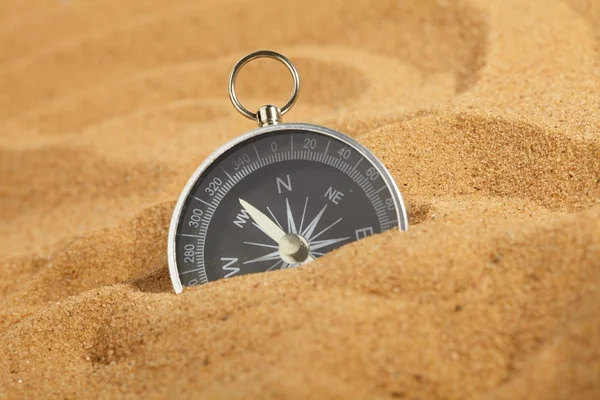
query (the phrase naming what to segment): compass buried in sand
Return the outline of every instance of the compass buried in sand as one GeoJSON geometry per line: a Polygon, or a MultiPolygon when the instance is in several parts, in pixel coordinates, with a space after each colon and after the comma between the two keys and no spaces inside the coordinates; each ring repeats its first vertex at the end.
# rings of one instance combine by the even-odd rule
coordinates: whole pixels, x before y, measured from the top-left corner
{"type": "Polygon", "coordinates": [[[348,136],[324,127],[302,123],[281,123],[281,116],[289,110],[297,98],[299,87],[298,73],[290,61],[279,53],[260,51],[246,56],[235,65],[230,78],[229,93],[234,106],[244,115],[257,121],[260,127],[237,138],[221,147],[198,168],[188,182],[177,202],[170,226],[168,249],[170,274],[175,292],[181,292],[184,286],[192,286],[244,274],[296,267],[309,262],[345,244],[394,228],[407,230],[406,211],[397,187],[387,170],[371,152],[348,136]],[[291,98],[281,109],[267,104],[254,113],[244,108],[237,99],[234,86],[238,71],[248,62],[259,57],[273,58],[285,64],[291,72],[295,87],[291,98]]]}

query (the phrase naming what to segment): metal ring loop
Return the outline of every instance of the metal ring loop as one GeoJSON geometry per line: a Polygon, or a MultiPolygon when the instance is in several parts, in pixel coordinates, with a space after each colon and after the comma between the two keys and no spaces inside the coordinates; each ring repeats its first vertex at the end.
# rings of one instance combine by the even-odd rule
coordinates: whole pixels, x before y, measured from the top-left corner
{"type": "Polygon", "coordinates": [[[298,72],[290,60],[284,56],[276,52],[267,50],[260,50],[252,53],[244,57],[235,64],[229,78],[229,96],[233,105],[241,114],[250,119],[254,120],[258,119],[256,113],[251,112],[241,105],[236,95],[235,88],[235,82],[238,74],[242,67],[251,61],[258,58],[269,58],[274,59],[284,64],[290,72],[294,81],[294,88],[291,96],[287,102],[280,110],[282,116],[289,111],[296,101],[299,93],[300,85],[298,72]]]}

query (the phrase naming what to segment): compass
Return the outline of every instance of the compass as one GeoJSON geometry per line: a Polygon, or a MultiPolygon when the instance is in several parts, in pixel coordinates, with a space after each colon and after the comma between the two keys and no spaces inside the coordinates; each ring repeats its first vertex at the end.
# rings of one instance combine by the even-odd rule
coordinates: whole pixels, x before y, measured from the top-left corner
{"type": "Polygon", "coordinates": [[[260,127],[225,144],[201,164],[188,181],[177,202],[170,225],[168,248],[169,270],[174,289],[178,294],[186,286],[193,286],[224,278],[230,278],[246,274],[293,268],[311,262],[329,252],[354,241],[392,229],[407,230],[406,211],[398,188],[384,165],[366,148],[350,137],[325,127],[303,123],[281,123],[281,118],[295,102],[299,87],[298,73],[292,63],[282,55],[269,51],[260,51],[249,55],[238,62],[232,71],[229,87],[230,97],[234,105],[243,115],[258,121],[260,127]],[[291,72],[295,85],[293,95],[284,107],[264,106],[255,113],[246,110],[237,100],[234,85],[238,70],[250,61],[260,57],[273,58],[285,64],[291,72]]]}

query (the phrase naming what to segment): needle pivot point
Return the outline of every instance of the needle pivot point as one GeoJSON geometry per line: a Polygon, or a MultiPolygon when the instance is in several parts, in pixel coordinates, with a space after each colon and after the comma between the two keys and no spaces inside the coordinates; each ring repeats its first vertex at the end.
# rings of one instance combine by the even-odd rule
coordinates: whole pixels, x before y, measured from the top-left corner
{"type": "Polygon", "coordinates": [[[279,241],[279,250],[281,257],[285,262],[293,264],[298,263],[303,263],[309,259],[309,249],[308,244],[304,238],[296,234],[290,233],[283,236],[279,241]]]}

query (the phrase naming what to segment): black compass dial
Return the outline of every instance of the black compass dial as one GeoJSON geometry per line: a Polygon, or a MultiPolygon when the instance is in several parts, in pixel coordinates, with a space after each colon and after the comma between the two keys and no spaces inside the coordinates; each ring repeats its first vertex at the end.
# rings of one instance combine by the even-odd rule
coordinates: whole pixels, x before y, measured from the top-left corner
{"type": "Polygon", "coordinates": [[[341,134],[288,128],[264,133],[241,141],[220,155],[188,185],[176,211],[172,248],[177,277],[183,286],[192,286],[211,281],[250,273],[263,272],[294,267],[310,262],[326,253],[351,242],[395,227],[406,228],[405,212],[398,192],[386,169],[360,145],[341,134]]]}

